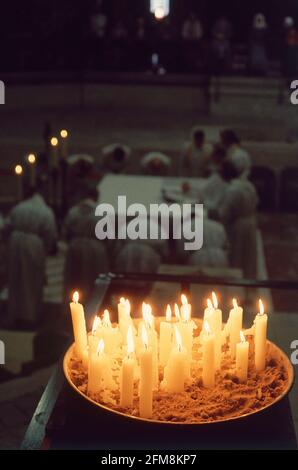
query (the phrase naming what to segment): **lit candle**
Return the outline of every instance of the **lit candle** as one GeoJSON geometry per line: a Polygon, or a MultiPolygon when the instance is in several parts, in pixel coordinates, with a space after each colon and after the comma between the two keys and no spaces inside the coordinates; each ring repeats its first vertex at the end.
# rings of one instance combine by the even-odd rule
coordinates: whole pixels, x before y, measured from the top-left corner
{"type": "Polygon", "coordinates": [[[181,335],[179,330],[176,325],[174,329],[175,331],[176,345],[171,351],[168,363],[164,370],[164,385],[167,391],[176,393],[180,393],[184,391],[184,386],[188,373],[187,369],[188,367],[188,355],[186,349],[182,345],[182,340],[181,335]]]}
{"type": "Polygon", "coordinates": [[[130,317],[131,311],[131,306],[129,300],[122,297],[121,297],[119,302],[118,305],[118,322],[120,331],[122,335],[124,341],[126,340],[127,336],[128,327],[133,325],[131,315],[130,317]]]}
{"type": "Polygon", "coordinates": [[[180,321],[180,310],[178,305],[177,304],[176,302],[174,305],[174,312],[176,320],[176,321],[180,321]]]}
{"type": "Polygon", "coordinates": [[[56,169],[58,166],[58,140],[56,137],[52,137],[50,141],[51,146],[50,159],[50,166],[52,169],[56,169]]]}
{"type": "Polygon", "coordinates": [[[160,324],[160,330],[159,353],[159,359],[161,366],[165,366],[167,364],[172,347],[172,333],[173,329],[171,321],[172,314],[170,305],[167,305],[166,314],[166,321],[162,321],[160,324]]]}
{"type": "MultiPolygon", "coordinates": [[[[215,292],[212,292],[212,303],[210,299],[207,299],[207,307],[204,313],[204,320],[206,320],[212,332],[215,336],[215,366],[218,371],[221,365],[222,347],[222,311],[218,307],[218,301],[215,292]]],[[[203,332],[204,335],[204,329],[203,332]]]]}
{"type": "Polygon", "coordinates": [[[245,337],[242,331],[240,331],[240,342],[237,343],[236,348],[236,374],[240,382],[246,382],[247,378],[248,366],[249,344],[245,339],[245,337]]]}
{"type": "Polygon", "coordinates": [[[152,348],[148,344],[148,336],[146,328],[143,324],[142,327],[142,335],[143,347],[140,352],[140,377],[139,400],[139,409],[140,417],[145,418],[152,418],[152,410],[153,388],[153,367],[152,348]]]}
{"type": "Polygon", "coordinates": [[[68,131],[64,129],[63,128],[60,132],[61,142],[61,156],[64,160],[65,159],[68,157],[68,131]]]}
{"type": "Polygon", "coordinates": [[[203,353],[202,357],[203,363],[203,368],[202,375],[203,385],[205,388],[209,388],[214,387],[215,383],[215,335],[211,333],[210,327],[208,321],[204,320],[204,329],[206,334],[203,337],[203,353]]]}
{"type": "Polygon", "coordinates": [[[88,385],[87,390],[88,394],[94,394],[99,392],[104,389],[104,385],[105,375],[109,366],[108,358],[104,352],[104,339],[99,340],[98,347],[96,352],[90,352],[89,358],[88,381],[88,385]]]}
{"type": "Polygon", "coordinates": [[[30,183],[31,187],[35,187],[36,183],[36,158],[35,154],[31,153],[30,153],[27,158],[28,163],[29,165],[30,183]]]}
{"type": "Polygon", "coordinates": [[[259,372],[265,369],[266,361],[266,352],[267,330],[267,314],[264,314],[264,307],[261,299],[259,299],[259,312],[255,318],[255,333],[254,337],[255,349],[255,365],[257,372],[259,372]]]}
{"type": "Polygon", "coordinates": [[[94,319],[92,328],[91,332],[92,333],[88,335],[88,342],[89,352],[96,352],[98,345],[99,338],[100,339],[102,339],[102,323],[100,318],[97,314],[94,319]]]}
{"type": "Polygon", "coordinates": [[[157,333],[154,327],[155,323],[151,305],[143,302],[142,306],[142,310],[143,320],[139,325],[139,336],[142,336],[143,326],[145,326],[148,335],[148,339],[149,345],[152,350],[152,359],[153,365],[152,363],[153,377],[153,384],[154,388],[158,387],[158,339],[157,333]]]}
{"type": "Polygon", "coordinates": [[[180,311],[181,313],[179,322],[177,326],[180,332],[182,339],[182,343],[186,350],[188,355],[189,365],[192,358],[193,338],[193,328],[194,324],[191,320],[191,305],[187,303],[187,299],[183,294],[181,297],[182,303],[180,311]]]}
{"type": "Polygon", "coordinates": [[[134,341],[132,328],[133,327],[129,326],[127,334],[127,355],[123,360],[120,375],[120,402],[121,406],[126,407],[132,406],[133,402],[134,375],[135,363],[135,359],[133,358],[134,348],[134,341]]]}
{"type": "Polygon", "coordinates": [[[77,358],[83,361],[84,359],[84,354],[86,353],[88,344],[85,318],[83,305],[79,303],[79,294],[76,290],[73,295],[73,300],[70,304],[70,306],[72,321],[74,336],[75,343],[75,347],[74,351],[77,358]]]}
{"type": "Polygon", "coordinates": [[[239,341],[239,336],[242,329],[243,315],[243,310],[242,308],[238,306],[236,298],[232,300],[233,304],[233,309],[231,309],[228,322],[229,322],[230,349],[231,357],[235,359],[236,351],[236,346],[239,341]]]}
{"type": "Polygon", "coordinates": [[[19,200],[19,201],[23,199],[23,169],[21,165],[16,165],[15,168],[15,172],[17,179],[17,200],[19,200]]]}

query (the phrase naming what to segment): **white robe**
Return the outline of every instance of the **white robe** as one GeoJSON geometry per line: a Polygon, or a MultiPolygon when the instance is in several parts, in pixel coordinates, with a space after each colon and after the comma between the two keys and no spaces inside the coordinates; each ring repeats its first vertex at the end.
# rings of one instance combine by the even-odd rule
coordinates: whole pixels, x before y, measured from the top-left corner
{"type": "Polygon", "coordinates": [[[96,203],[87,199],[82,201],[77,205],[70,209],[65,221],[63,229],[64,236],[69,242],[65,263],[64,274],[64,282],[65,294],[68,298],[72,290],[79,289],[81,294],[82,300],[86,301],[92,290],[96,279],[99,273],[109,271],[109,261],[107,248],[105,244],[96,238],[95,233],[95,226],[98,220],[95,216],[95,209],[96,203]]]}
{"type": "Polygon", "coordinates": [[[249,175],[251,167],[251,160],[250,156],[247,151],[238,145],[235,144],[230,147],[227,151],[227,157],[234,165],[241,174],[241,178],[246,179],[249,175]]]}
{"type": "Polygon", "coordinates": [[[31,198],[18,204],[12,211],[9,218],[12,226],[12,232],[9,243],[8,252],[9,290],[8,309],[9,321],[12,322],[17,318],[33,324],[39,320],[41,313],[41,309],[43,289],[46,281],[45,265],[46,257],[46,253],[53,248],[57,239],[57,235],[55,219],[53,211],[48,207],[43,199],[40,195],[36,194],[31,198]]]}
{"type": "Polygon", "coordinates": [[[200,177],[205,176],[205,172],[207,171],[210,164],[211,154],[212,154],[213,148],[211,144],[207,142],[203,144],[202,148],[198,149],[190,142],[186,142],[182,151],[180,162],[180,168],[179,172],[183,175],[183,174],[188,173],[192,176],[200,177]]]}

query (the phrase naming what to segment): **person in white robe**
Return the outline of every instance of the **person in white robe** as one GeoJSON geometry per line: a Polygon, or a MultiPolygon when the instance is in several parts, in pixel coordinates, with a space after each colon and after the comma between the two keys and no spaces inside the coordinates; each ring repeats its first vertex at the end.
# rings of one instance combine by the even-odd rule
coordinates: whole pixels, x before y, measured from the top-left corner
{"type": "Polygon", "coordinates": [[[144,173],[148,175],[163,176],[167,175],[170,169],[171,165],[171,158],[161,152],[153,151],[154,152],[149,152],[144,155],[141,160],[140,163],[144,173]]]}
{"type": "Polygon", "coordinates": [[[11,325],[16,322],[20,325],[33,326],[40,322],[42,313],[42,308],[43,288],[46,282],[46,254],[55,252],[57,237],[57,232],[55,218],[53,211],[45,202],[41,194],[33,190],[29,190],[27,199],[14,206],[16,207],[11,211],[9,218],[9,222],[11,230],[8,247],[8,276],[9,280],[8,287],[8,321],[11,325]]]}
{"type": "Polygon", "coordinates": [[[227,160],[222,163],[222,169],[221,173],[224,180],[228,182],[227,188],[217,210],[219,220],[225,225],[229,240],[230,250],[230,260],[232,267],[241,268],[245,277],[250,278],[256,278],[257,272],[257,233],[256,212],[258,201],[256,190],[252,183],[245,179],[239,178],[239,171],[231,161],[227,160]]]}
{"type": "Polygon", "coordinates": [[[190,174],[191,176],[204,177],[209,171],[209,167],[211,162],[211,158],[213,147],[210,143],[206,141],[204,131],[196,127],[192,129],[190,142],[185,142],[183,150],[181,155],[180,166],[180,172],[182,175],[186,174],[190,174]]]}
{"type": "Polygon", "coordinates": [[[129,158],[131,154],[131,148],[125,145],[118,143],[113,143],[106,146],[102,148],[102,162],[103,170],[109,172],[117,174],[125,172],[126,169],[129,162],[129,158]]]}
{"type": "Polygon", "coordinates": [[[251,165],[251,158],[247,151],[242,147],[239,139],[234,131],[230,129],[226,129],[221,132],[220,136],[222,144],[226,150],[226,155],[229,160],[233,163],[237,170],[240,177],[244,179],[248,177],[250,173],[251,165]]]}
{"type": "Polygon", "coordinates": [[[97,239],[95,233],[95,227],[98,220],[95,216],[95,210],[99,197],[97,190],[89,187],[85,191],[85,195],[81,201],[70,209],[66,217],[63,228],[63,236],[68,243],[64,269],[64,288],[66,298],[69,298],[74,290],[79,290],[81,295],[82,300],[86,301],[94,286],[94,283],[99,273],[109,271],[109,260],[107,248],[105,243],[97,239]]]}

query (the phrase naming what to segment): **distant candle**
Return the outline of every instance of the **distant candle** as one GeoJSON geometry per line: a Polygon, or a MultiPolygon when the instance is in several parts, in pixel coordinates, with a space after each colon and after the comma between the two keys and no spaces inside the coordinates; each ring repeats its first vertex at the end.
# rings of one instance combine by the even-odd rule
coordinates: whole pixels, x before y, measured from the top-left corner
{"type": "Polygon", "coordinates": [[[255,333],[254,337],[255,347],[255,365],[257,372],[261,372],[265,369],[266,361],[266,353],[267,331],[267,314],[264,313],[264,307],[261,299],[259,299],[259,312],[255,318],[255,333]]]}
{"type": "Polygon", "coordinates": [[[28,155],[27,159],[29,166],[30,181],[30,185],[33,187],[35,187],[36,183],[36,158],[35,154],[32,153],[28,155]]]}
{"type": "Polygon", "coordinates": [[[210,327],[207,321],[205,319],[204,324],[204,329],[206,334],[203,337],[203,355],[202,353],[203,368],[202,375],[203,385],[205,388],[209,388],[214,387],[215,383],[215,335],[211,332],[210,327]]]}
{"type": "Polygon", "coordinates": [[[69,135],[67,130],[63,129],[60,131],[61,143],[61,157],[65,159],[67,158],[68,154],[68,137],[69,135]]]}
{"type": "Polygon", "coordinates": [[[143,418],[151,418],[152,416],[153,385],[153,367],[152,348],[148,344],[148,336],[146,328],[143,324],[142,327],[142,337],[143,347],[140,352],[140,368],[139,407],[140,416],[143,418]]]}
{"type": "Polygon", "coordinates": [[[73,295],[73,300],[70,304],[70,308],[71,312],[73,329],[74,334],[75,346],[75,354],[77,358],[83,361],[84,359],[84,354],[86,353],[88,344],[85,317],[83,305],[79,303],[79,294],[76,290],[73,295]]]}
{"type": "Polygon", "coordinates": [[[50,165],[52,169],[56,169],[58,166],[58,140],[56,137],[52,137],[50,141],[51,146],[50,161],[50,165]]]}
{"type": "Polygon", "coordinates": [[[247,378],[248,366],[249,344],[245,339],[245,337],[242,331],[240,331],[240,342],[237,343],[236,348],[236,374],[240,382],[246,382],[247,378]]]}
{"type": "Polygon", "coordinates": [[[97,346],[98,348],[98,343],[99,339],[102,339],[102,323],[100,318],[97,314],[94,319],[92,327],[91,334],[88,335],[88,339],[89,353],[92,352],[96,352],[97,346]]]}

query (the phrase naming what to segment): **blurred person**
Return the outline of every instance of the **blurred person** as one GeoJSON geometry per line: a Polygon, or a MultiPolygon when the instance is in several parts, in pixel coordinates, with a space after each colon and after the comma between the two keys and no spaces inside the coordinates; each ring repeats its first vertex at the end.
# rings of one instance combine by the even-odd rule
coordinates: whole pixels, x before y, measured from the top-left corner
{"type": "Polygon", "coordinates": [[[94,284],[97,277],[100,272],[107,272],[109,269],[109,259],[106,245],[95,237],[95,227],[98,220],[95,216],[95,209],[99,199],[98,190],[89,186],[85,191],[84,197],[74,206],[70,209],[66,217],[62,231],[64,239],[68,242],[68,246],[65,263],[64,272],[64,286],[66,298],[68,298],[71,292],[75,290],[79,287],[82,293],[82,296],[86,301],[93,288],[94,284]]]}
{"type": "Polygon", "coordinates": [[[212,67],[214,71],[220,74],[224,73],[229,69],[231,61],[231,48],[232,26],[229,20],[224,16],[216,20],[212,29],[212,42],[211,46],[212,54],[213,65],[212,67]]]}
{"type": "Polygon", "coordinates": [[[258,201],[256,190],[252,183],[247,180],[242,179],[238,169],[229,159],[223,161],[221,168],[221,176],[228,184],[223,197],[217,209],[213,214],[209,213],[224,224],[228,235],[230,250],[230,258],[231,266],[237,268],[241,268],[245,277],[255,279],[257,272],[257,235],[256,212],[258,201]]]}
{"type": "Polygon", "coordinates": [[[267,71],[269,63],[268,64],[267,47],[267,41],[268,27],[267,22],[265,17],[262,13],[258,13],[253,17],[253,22],[251,34],[250,57],[250,68],[252,73],[265,75],[267,71]]]}
{"type": "Polygon", "coordinates": [[[199,19],[194,12],[191,12],[184,22],[183,22],[181,34],[183,39],[187,41],[198,41],[202,39],[203,37],[203,29],[201,21],[199,19]]]}
{"type": "Polygon", "coordinates": [[[247,151],[242,148],[240,140],[236,134],[232,129],[226,129],[220,132],[220,137],[221,143],[226,150],[226,154],[227,158],[234,164],[242,178],[247,178],[250,172],[251,164],[251,159],[247,151]]]}
{"type": "Polygon", "coordinates": [[[33,327],[40,322],[43,293],[43,289],[46,283],[46,255],[55,252],[57,239],[57,231],[54,213],[50,207],[48,207],[40,193],[40,189],[30,188],[27,192],[25,200],[16,205],[9,215],[9,220],[11,232],[9,240],[8,253],[8,275],[9,279],[8,314],[8,323],[13,324],[16,320],[19,326],[24,326],[33,327]]]}
{"type": "Polygon", "coordinates": [[[116,143],[105,146],[102,150],[103,160],[103,168],[109,172],[117,174],[119,173],[123,173],[126,168],[129,161],[129,158],[131,154],[131,150],[128,146],[116,143]]]}
{"type": "Polygon", "coordinates": [[[102,6],[102,2],[101,0],[97,0],[96,4],[95,5],[94,11],[91,16],[90,21],[91,31],[94,36],[101,39],[106,37],[108,20],[107,16],[104,12],[102,6]]]}
{"type": "Polygon", "coordinates": [[[66,171],[67,175],[66,179],[67,183],[67,197],[68,207],[75,205],[79,201],[84,197],[86,189],[88,188],[93,175],[94,169],[94,159],[91,155],[85,154],[75,154],[67,157],[67,169],[66,171]]]}
{"type": "Polygon", "coordinates": [[[143,169],[144,173],[148,175],[159,176],[164,176],[168,173],[171,166],[171,158],[166,155],[160,152],[149,152],[142,157],[140,164],[143,169]]]}
{"type": "Polygon", "coordinates": [[[207,175],[209,171],[209,167],[211,160],[211,156],[213,148],[211,144],[206,141],[204,131],[197,127],[194,127],[191,132],[191,140],[185,144],[182,152],[181,159],[181,170],[183,173],[183,169],[187,169],[192,176],[203,177],[207,175]]]}
{"type": "Polygon", "coordinates": [[[203,193],[203,199],[204,207],[208,210],[212,211],[217,209],[224,196],[228,183],[222,178],[221,173],[221,168],[222,164],[226,157],[226,152],[224,148],[218,145],[215,147],[211,157],[211,175],[207,178],[203,193]]]}

